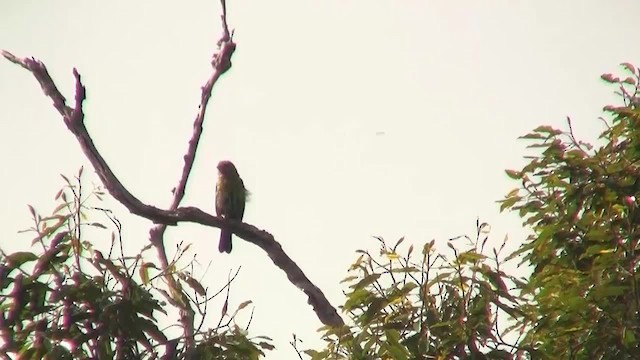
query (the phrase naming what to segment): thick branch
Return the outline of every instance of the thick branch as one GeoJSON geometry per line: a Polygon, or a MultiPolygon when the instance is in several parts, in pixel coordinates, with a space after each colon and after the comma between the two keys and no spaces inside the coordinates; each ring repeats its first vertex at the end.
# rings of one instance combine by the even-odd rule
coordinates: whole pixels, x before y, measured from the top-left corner
{"type": "Polygon", "coordinates": [[[47,71],[43,63],[32,58],[19,58],[8,52],[2,50],[2,55],[9,60],[20,65],[31,72],[41,85],[45,94],[53,100],[54,107],[60,112],[67,127],[77,139],[82,149],[110,194],[133,213],[159,224],[175,225],[179,222],[191,222],[213,227],[228,229],[241,238],[258,246],[264,250],[276,265],[286,273],[289,280],[308,296],[308,302],[313,308],[321,322],[326,325],[335,326],[345,325],[335,309],[328,301],[320,289],[315,286],[275,240],[272,235],[249,224],[226,220],[213,216],[193,207],[180,207],[173,210],[163,210],[143,203],[128,191],[113,173],[97,150],[91,139],[83,122],[82,102],[85,98],[85,89],[81,82],[80,76],[76,70],[73,71],[76,81],[75,108],[67,107],[65,98],[61,95],[47,71]]]}

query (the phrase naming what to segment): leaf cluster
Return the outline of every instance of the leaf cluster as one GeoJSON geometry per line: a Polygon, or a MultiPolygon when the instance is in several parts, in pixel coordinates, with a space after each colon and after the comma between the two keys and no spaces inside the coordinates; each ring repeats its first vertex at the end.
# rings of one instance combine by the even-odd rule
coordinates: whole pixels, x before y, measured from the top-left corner
{"type": "Polygon", "coordinates": [[[453,253],[451,258],[436,252],[435,241],[427,242],[417,255],[411,245],[404,256],[399,255],[398,248],[403,239],[390,248],[380,237],[380,252],[375,256],[364,250],[350,268],[352,275],[343,280],[350,285],[342,311],[349,316],[352,325],[341,328],[325,329],[324,336],[328,346],[322,351],[306,351],[314,359],[451,359],[455,358],[500,359],[510,358],[516,348],[502,337],[510,331],[502,331],[498,324],[499,316],[505,324],[511,319],[522,316],[515,307],[518,301],[508,288],[519,281],[501,270],[500,253],[504,247],[504,243],[489,255],[483,254],[489,235],[489,224],[477,222],[475,239],[463,235],[451,240],[448,245],[453,253]],[[463,245],[454,246],[454,241],[466,241],[463,245]]]}
{"type": "MultiPolygon", "coordinates": [[[[50,216],[43,217],[33,207],[29,207],[33,220],[33,226],[24,232],[35,233],[32,245],[40,250],[0,254],[0,357],[9,358],[12,353],[22,359],[52,358],[57,359],[127,359],[180,358],[183,345],[182,338],[168,339],[168,328],[159,328],[159,319],[175,312],[184,301],[194,303],[204,321],[208,302],[222,291],[212,295],[187,271],[177,268],[177,259],[188,250],[188,246],[183,247],[167,273],[160,273],[154,263],[145,260],[144,253],[152,247],[147,246],[134,257],[126,257],[122,248],[121,224],[109,211],[90,205],[101,200],[103,193],[99,188],[93,188],[89,195],[84,195],[81,178],[82,169],[73,182],[63,175],[66,185],[55,195],[59,204],[50,216]],[[116,228],[111,233],[111,247],[105,252],[96,249],[96,241],[85,240],[100,235],[111,228],[116,228]],[[173,276],[179,287],[170,294],[157,285],[166,276],[173,276]],[[87,221],[89,212],[93,218],[103,215],[111,222],[107,225],[87,221]]],[[[220,321],[215,328],[199,332],[203,324],[198,327],[195,355],[203,359],[258,359],[267,350],[273,348],[268,338],[248,339],[246,330],[239,327],[234,320],[237,312],[252,302],[242,303],[235,313],[227,315],[226,308],[222,315],[227,321],[220,321]]]]}
{"type": "Polygon", "coordinates": [[[524,219],[524,225],[532,230],[531,236],[513,256],[533,267],[533,273],[522,292],[532,296],[533,305],[527,308],[528,317],[533,318],[531,329],[521,344],[537,349],[542,358],[581,359],[640,359],[640,295],[638,274],[640,229],[640,211],[637,200],[640,194],[640,100],[638,93],[640,70],[625,62],[623,67],[629,75],[622,80],[610,74],[602,75],[602,80],[617,87],[617,93],[622,99],[622,106],[608,106],[603,109],[610,115],[610,120],[601,119],[607,128],[600,135],[598,144],[594,145],[580,141],[573,135],[572,122],[568,118],[568,130],[564,131],[543,125],[522,138],[533,141],[529,147],[539,151],[521,171],[507,170],[508,176],[520,182],[522,186],[511,191],[501,203],[501,208],[517,212],[524,219]]]}

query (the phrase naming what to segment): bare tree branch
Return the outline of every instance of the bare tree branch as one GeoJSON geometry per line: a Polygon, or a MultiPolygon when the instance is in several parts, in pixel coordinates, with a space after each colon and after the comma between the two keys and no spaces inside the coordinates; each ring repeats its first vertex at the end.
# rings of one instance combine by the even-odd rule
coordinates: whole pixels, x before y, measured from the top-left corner
{"type": "MultiPolygon", "coordinates": [[[[126,207],[131,213],[148,219],[157,224],[176,225],[180,222],[190,222],[218,228],[228,229],[239,237],[263,249],[272,260],[275,265],[285,272],[290,282],[302,290],[308,296],[308,302],[313,308],[318,318],[323,324],[331,326],[343,326],[344,322],[335,309],[326,298],[320,289],[311,282],[297,265],[282,249],[281,245],[274,239],[272,235],[251,225],[213,216],[195,207],[176,207],[175,209],[165,210],[143,203],[127,190],[114,174],[96,148],[84,124],[84,114],[82,110],[82,104],[86,97],[85,89],[82,84],[80,74],[74,68],[73,73],[76,80],[75,107],[66,106],[66,100],[59,91],[47,71],[45,65],[41,62],[32,58],[19,58],[6,51],[2,51],[2,55],[10,61],[20,65],[31,72],[40,84],[46,96],[51,97],[54,106],[62,116],[66,126],[78,140],[82,150],[92,164],[98,176],[111,195],[126,207]]],[[[219,62],[214,55],[214,66],[231,66],[225,64],[228,59],[219,58],[219,62]]],[[[204,110],[202,105],[200,111],[204,115],[204,110]]],[[[203,101],[206,94],[203,88],[203,101]]],[[[209,80],[215,82],[212,76],[209,80]]],[[[220,53],[224,53],[224,46],[220,53]]]]}
{"type": "MultiPolygon", "coordinates": [[[[198,113],[193,124],[193,133],[188,145],[187,152],[184,156],[184,164],[181,176],[176,186],[173,190],[173,198],[168,210],[176,210],[184,197],[187,182],[195,161],[196,153],[203,129],[206,111],[213,87],[220,77],[231,68],[231,58],[237,46],[230,35],[226,18],[226,5],[225,0],[221,0],[222,10],[222,27],[223,33],[217,44],[219,49],[212,57],[213,72],[202,89],[201,100],[198,113]]],[[[157,223],[149,230],[149,239],[156,249],[168,285],[173,289],[172,294],[178,294],[180,287],[176,285],[176,281],[171,273],[167,271],[170,267],[164,244],[164,234],[168,226],[163,223],[157,223]]],[[[189,303],[185,303],[180,310],[180,319],[185,340],[185,358],[189,359],[192,351],[195,347],[195,330],[194,321],[195,311],[189,303]]]]}

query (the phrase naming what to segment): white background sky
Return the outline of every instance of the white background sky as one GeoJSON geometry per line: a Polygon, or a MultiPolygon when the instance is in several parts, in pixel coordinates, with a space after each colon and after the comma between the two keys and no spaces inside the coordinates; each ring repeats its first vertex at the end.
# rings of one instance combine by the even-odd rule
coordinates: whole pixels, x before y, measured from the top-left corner
{"type": "MultiPolygon", "coordinates": [[[[515,139],[544,123],[564,128],[567,114],[573,118],[576,134],[590,141],[601,130],[601,107],[613,101],[612,90],[599,80],[600,73],[619,71],[618,63],[628,61],[640,66],[640,48],[636,47],[640,2],[634,0],[602,1],[354,1],[336,0],[238,1],[229,1],[229,25],[236,29],[237,48],[232,69],[215,87],[196,164],[184,204],[214,212],[215,164],[222,159],[233,159],[252,195],[244,220],[272,233],[282,246],[337,307],[344,301],[339,284],[358,249],[377,250],[373,234],[394,241],[406,235],[406,243],[421,244],[434,238],[444,252],[446,239],[464,233],[473,234],[476,217],[491,224],[495,245],[508,234],[514,248],[528,235],[514,214],[499,214],[496,201],[518,184],[508,180],[503,170],[522,166],[526,142],[515,139]]],[[[72,100],[73,80],[71,69],[77,66],[87,87],[86,124],[96,144],[124,185],[144,202],[166,208],[178,178],[200,96],[200,87],[211,73],[210,58],[220,33],[218,1],[187,2],[149,1],[74,2],[69,3],[26,1],[0,3],[0,48],[42,60],[64,94],[72,100]]],[[[27,203],[46,214],[56,206],[53,196],[63,184],[59,174],[73,175],[82,164],[93,181],[98,181],[78,145],[30,73],[1,58],[0,63],[0,161],[3,165],[0,246],[9,252],[28,247],[31,236],[16,233],[30,225],[27,203]]],[[[195,225],[182,225],[167,232],[168,249],[179,241],[193,242],[192,250],[202,264],[213,263],[202,283],[216,290],[225,280],[229,269],[243,268],[231,294],[232,307],[250,298],[255,305],[252,334],[273,336],[278,350],[269,354],[270,359],[298,358],[287,343],[294,332],[305,341],[304,346],[320,346],[315,330],[321,326],[304,297],[260,249],[236,238],[232,255],[217,254],[218,230],[195,225]]],[[[132,253],[146,244],[150,222],[132,217],[122,205],[108,203],[124,225],[125,244],[132,253]]],[[[105,231],[88,240],[106,247],[110,238],[105,231]]],[[[214,308],[210,324],[217,324],[218,309],[214,308]]]]}

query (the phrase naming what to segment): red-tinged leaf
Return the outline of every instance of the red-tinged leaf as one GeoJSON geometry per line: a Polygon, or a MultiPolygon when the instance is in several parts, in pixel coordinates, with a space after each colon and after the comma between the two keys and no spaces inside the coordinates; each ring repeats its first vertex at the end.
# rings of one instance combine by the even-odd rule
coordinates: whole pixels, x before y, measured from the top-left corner
{"type": "Polygon", "coordinates": [[[506,169],[508,170],[505,170],[506,174],[512,179],[518,180],[520,179],[522,175],[521,172],[513,170],[506,169]]]}
{"type": "Polygon", "coordinates": [[[630,63],[626,62],[619,64],[622,66],[628,71],[635,74],[635,66],[630,63]]]}
{"type": "Polygon", "coordinates": [[[92,223],[88,223],[87,225],[103,229],[107,229],[107,227],[100,223],[94,222],[92,223]]]}
{"type": "Polygon", "coordinates": [[[57,220],[59,221],[61,220],[66,221],[69,217],[69,215],[51,215],[53,216],[48,216],[41,219],[43,221],[57,220]]]}
{"type": "Polygon", "coordinates": [[[192,277],[187,275],[184,281],[199,295],[201,296],[205,296],[206,292],[204,288],[197,280],[192,277]]]}
{"type": "Polygon", "coordinates": [[[544,139],[547,137],[543,135],[538,133],[529,133],[529,134],[522,136],[519,137],[519,139],[544,139]]]}
{"type": "Polygon", "coordinates": [[[622,82],[627,84],[634,85],[636,84],[636,80],[635,79],[631,77],[627,77],[627,78],[622,81],[622,82]]]}
{"type": "Polygon", "coordinates": [[[225,301],[221,310],[221,316],[223,317],[227,314],[228,306],[228,300],[225,300],[225,301]]]}
{"type": "Polygon", "coordinates": [[[487,359],[504,360],[509,360],[513,359],[513,355],[507,351],[505,350],[499,349],[495,349],[488,352],[486,357],[487,359]]]}
{"type": "Polygon", "coordinates": [[[272,350],[276,347],[266,342],[259,342],[257,345],[263,349],[268,350],[272,350]]]}
{"type": "Polygon", "coordinates": [[[61,174],[60,175],[65,181],[69,186],[73,186],[72,185],[69,180],[65,175],[61,174]]]}
{"type": "Polygon", "coordinates": [[[37,260],[39,258],[34,253],[28,252],[15,252],[5,257],[5,260],[10,268],[15,268],[19,267],[25,263],[37,260]]]}
{"type": "Polygon", "coordinates": [[[60,204],[51,212],[54,214],[58,213],[61,210],[67,208],[70,204],[67,202],[65,202],[60,204]]]}
{"type": "Polygon", "coordinates": [[[614,83],[614,76],[612,74],[608,73],[601,75],[601,79],[605,81],[610,83],[614,83]]]}
{"type": "Polygon", "coordinates": [[[551,146],[551,144],[550,144],[546,142],[542,143],[537,143],[529,145],[527,145],[527,148],[532,149],[543,148],[547,148],[551,146]]]}
{"type": "Polygon", "coordinates": [[[82,176],[83,172],[83,166],[81,166],[78,172],[78,178],[80,178],[82,176]]]}
{"type": "Polygon", "coordinates": [[[166,343],[168,339],[164,333],[158,329],[158,327],[151,321],[147,319],[139,318],[137,324],[141,329],[153,339],[159,343],[166,343]]]}
{"type": "Polygon", "coordinates": [[[27,205],[29,209],[30,212],[34,218],[36,217],[36,213],[34,208],[32,207],[34,206],[28,205],[27,205]]]}
{"type": "Polygon", "coordinates": [[[59,200],[57,199],[63,194],[64,190],[65,189],[60,189],[56,194],[54,198],[55,200],[59,200]]]}
{"type": "Polygon", "coordinates": [[[242,309],[251,304],[252,304],[252,301],[251,300],[247,300],[247,301],[242,302],[238,307],[236,311],[242,310],[242,309]]]}
{"type": "Polygon", "coordinates": [[[66,223],[67,219],[66,215],[63,217],[57,218],[58,222],[51,226],[44,227],[41,232],[40,235],[42,237],[48,236],[57,230],[66,223]]]}
{"type": "Polygon", "coordinates": [[[547,125],[542,125],[544,126],[539,126],[533,131],[540,133],[546,133],[550,135],[557,135],[562,134],[562,130],[558,130],[552,127],[547,125]]]}

